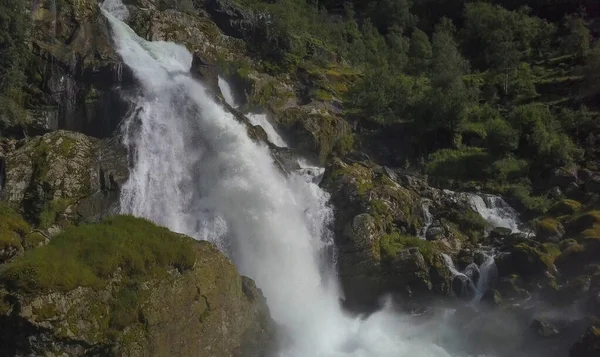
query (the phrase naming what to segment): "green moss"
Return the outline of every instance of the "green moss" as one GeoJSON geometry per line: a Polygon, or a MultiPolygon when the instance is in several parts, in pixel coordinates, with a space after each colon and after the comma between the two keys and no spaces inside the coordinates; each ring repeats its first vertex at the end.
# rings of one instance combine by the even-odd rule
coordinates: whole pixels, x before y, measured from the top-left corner
{"type": "Polygon", "coordinates": [[[596,223],[591,227],[582,232],[582,238],[585,240],[600,240],[600,223],[596,223]]]}
{"type": "Polygon", "coordinates": [[[543,264],[546,270],[552,270],[552,267],[556,259],[561,253],[558,245],[551,243],[544,243],[541,247],[537,248],[530,246],[525,243],[520,243],[514,247],[516,251],[526,255],[534,259],[531,263],[535,264],[539,263],[543,264]]]}
{"type": "Polygon", "coordinates": [[[569,232],[574,235],[581,239],[600,239],[600,211],[596,210],[585,212],[578,215],[568,223],[569,225],[569,232]]]}
{"type": "Polygon", "coordinates": [[[0,205],[0,229],[4,228],[5,229],[12,231],[22,236],[30,232],[31,228],[27,222],[23,218],[11,205],[2,202],[0,205]]]}
{"type": "Polygon", "coordinates": [[[116,330],[122,330],[138,320],[140,303],[140,295],[134,283],[123,287],[118,291],[112,304],[111,303],[109,326],[116,330]]]}
{"type": "Polygon", "coordinates": [[[346,134],[337,139],[337,140],[334,146],[334,152],[339,155],[342,156],[352,151],[354,147],[354,136],[351,134],[346,134]]]}
{"type": "Polygon", "coordinates": [[[472,241],[474,243],[478,242],[483,236],[489,224],[480,214],[470,209],[464,210],[453,210],[449,212],[448,219],[456,223],[459,231],[469,237],[472,241]]]}
{"type": "Polygon", "coordinates": [[[393,259],[401,251],[407,248],[414,247],[418,248],[426,261],[430,264],[434,263],[435,256],[438,252],[437,246],[433,243],[413,236],[405,236],[395,232],[383,235],[380,241],[381,256],[384,258],[393,259]]]}
{"type": "Polygon", "coordinates": [[[45,205],[39,216],[39,226],[43,229],[47,229],[53,225],[57,220],[59,215],[65,211],[68,207],[74,203],[74,200],[72,199],[59,198],[48,202],[47,201],[45,205]]]}
{"type": "Polygon", "coordinates": [[[568,199],[564,199],[556,203],[550,208],[549,213],[557,217],[567,215],[571,215],[580,209],[582,203],[576,202],[578,201],[568,199]]]}
{"type": "Polygon", "coordinates": [[[124,276],[133,280],[146,280],[165,274],[171,266],[181,270],[188,269],[194,264],[195,254],[191,241],[145,220],[127,216],[118,216],[99,223],[69,228],[53,238],[48,245],[29,251],[9,264],[0,274],[0,279],[9,289],[28,292],[55,290],[68,291],[79,286],[101,288],[119,268],[124,276]]]}
{"type": "Polygon", "coordinates": [[[33,314],[36,315],[38,321],[42,321],[47,320],[57,315],[58,311],[55,305],[51,303],[48,303],[38,308],[34,308],[33,310],[33,314]]]}
{"type": "Polygon", "coordinates": [[[16,250],[20,250],[22,246],[21,241],[21,237],[28,233],[31,230],[29,225],[24,220],[11,206],[5,203],[0,203],[0,250],[11,249],[16,250]]]}
{"type": "Polygon", "coordinates": [[[68,136],[63,136],[54,144],[58,146],[55,150],[59,155],[66,158],[70,158],[74,156],[76,150],[75,146],[76,142],[75,140],[68,136]]]}
{"type": "Polygon", "coordinates": [[[555,219],[551,217],[545,217],[538,221],[534,223],[534,224],[539,235],[548,236],[554,236],[559,234],[559,222],[555,219]]]}
{"type": "Polygon", "coordinates": [[[23,247],[27,250],[33,249],[37,247],[42,246],[46,241],[46,237],[42,234],[39,232],[33,232],[26,235],[23,240],[23,247]]]}

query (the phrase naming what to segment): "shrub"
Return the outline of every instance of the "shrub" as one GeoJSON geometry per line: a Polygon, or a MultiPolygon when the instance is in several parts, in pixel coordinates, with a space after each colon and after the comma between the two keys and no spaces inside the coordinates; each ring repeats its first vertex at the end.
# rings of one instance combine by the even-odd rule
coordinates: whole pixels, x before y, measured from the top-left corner
{"type": "Polygon", "coordinates": [[[428,174],[439,178],[454,180],[476,180],[485,178],[485,170],[489,165],[489,156],[486,152],[478,148],[468,148],[460,150],[448,149],[440,150],[429,156],[429,163],[425,166],[428,174]]]}
{"type": "Polygon", "coordinates": [[[99,223],[69,228],[52,239],[48,245],[29,251],[9,264],[0,274],[0,279],[8,288],[26,292],[55,290],[68,291],[80,286],[99,288],[105,285],[111,277],[119,268],[126,278],[141,281],[147,280],[165,273],[171,267],[183,270],[191,268],[195,260],[194,250],[190,241],[162,227],[158,227],[146,220],[127,216],[118,216],[99,223]]]}
{"type": "Polygon", "coordinates": [[[493,162],[490,168],[490,176],[497,181],[502,182],[510,181],[518,179],[522,177],[526,176],[529,168],[529,163],[525,160],[513,158],[505,158],[493,162]]]}
{"type": "Polygon", "coordinates": [[[486,145],[492,155],[497,156],[503,156],[515,150],[518,146],[518,132],[509,125],[504,119],[496,118],[486,123],[486,145]]]}

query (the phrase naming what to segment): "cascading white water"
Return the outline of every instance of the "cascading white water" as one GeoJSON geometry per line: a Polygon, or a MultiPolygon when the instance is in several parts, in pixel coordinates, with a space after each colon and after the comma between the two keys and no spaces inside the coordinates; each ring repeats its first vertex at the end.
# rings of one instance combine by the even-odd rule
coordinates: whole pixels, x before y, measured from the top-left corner
{"type": "Polygon", "coordinates": [[[235,99],[232,88],[229,84],[222,76],[218,76],[218,85],[221,92],[225,101],[231,106],[234,108],[238,108],[238,105],[235,99]]]}
{"type": "Polygon", "coordinates": [[[477,194],[469,193],[467,195],[471,205],[482,217],[488,221],[493,228],[499,227],[511,229],[514,232],[519,232],[520,223],[518,217],[518,213],[499,196],[483,194],[477,194]]]}
{"type": "Polygon", "coordinates": [[[485,258],[481,266],[477,267],[477,278],[475,282],[472,274],[466,274],[469,267],[463,272],[459,271],[456,267],[451,257],[446,254],[441,254],[444,260],[453,277],[459,276],[470,281],[474,290],[475,295],[472,300],[473,304],[479,302],[483,296],[491,287],[492,281],[496,277],[497,269],[495,262],[494,255],[481,252],[485,258]]]}
{"type": "MultiPolygon", "coordinates": [[[[257,125],[262,127],[265,131],[270,142],[279,147],[288,147],[287,143],[282,138],[269,121],[267,115],[265,114],[247,113],[246,116],[252,125],[257,125]]],[[[238,108],[239,104],[235,100],[231,86],[225,79],[219,76],[218,81],[219,88],[226,102],[234,108],[238,108]]]]}
{"type": "Polygon", "coordinates": [[[149,42],[140,38],[105,6],[102,11],[110,21],[117,50],[141,84],[135,114],[126,120],[125,131],[126,144],[133,153],[134,164],[128,181],[122,188],[121,208],[123,212],[145,217],[176,231],[215,242],[230,256],[240,271],[254,279],[265,294],[272,316],[288,332],[291,342],[278,353],[286,357],[392,357],[405,356],[446,357],[451,355],[434,343],[436,336],[431,326],[413,325],[410,318],[383,310],[364,319],[347,316],[339,306],[340,295],[331,269],[322,269],[322,249],[332,243],[326,224],[331,218],[331,210],[326,206],[327,196],[315,183],[315,175],[285,177],[275,166],[266,146],[255,143],[247,135],[245,127],[213,100],[204,87],[188,75],[192,58],[185,48],[169,42],[149,42]]]}
{"type": "Polygon", "coordinates": [[[423,215],[424,222],[423,227],[419,233],[419,237],[422,239],[426,239],[426,237],[427,231],[432,224],[433,222],[433,216],[430,211],[431,200],[425,199],[421,201],[421,208],[423,215]]]}

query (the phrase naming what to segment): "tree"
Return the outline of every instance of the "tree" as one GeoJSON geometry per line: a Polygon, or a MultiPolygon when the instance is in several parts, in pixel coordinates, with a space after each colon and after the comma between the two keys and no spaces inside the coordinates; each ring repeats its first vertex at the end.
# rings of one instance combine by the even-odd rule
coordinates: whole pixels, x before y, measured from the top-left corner
{"type": "Polygon", "coordinates": [[[370,11],[369,11],[371,20],[380,33],[386,34],[394,27],[399,27],[403,29],[407,29],[416,25],[416,18],[410,11],[412,4],[412,0],[378,0],[380,1],[370,2],[370,11]]]}
{"type": "Polygon", "coordinates": [[[561,48],[565,50],[569,54],[575,54],[580,59],[584,59],[589,54],[591,37],[590,32],[586,23],[582,17],[577,15],[566,15],[564,21],[564,26],[566,30],[566,36],[563,37],[561,41],[561,48]]]}
{"type": "Polygon", "coordinates": [[[502,157],[514,150],[517,149],[519,140],[518,132],[511,127],[508,122],[507,122],[501,118],[497,118],[486,122],[486,145],[491,154],[497,157],[502,157]]]}
{"type": "Polygon", "coordinates": [[[600,93],[600,42],[597,42],[586,57],[584,66],[581,71],[584,79],[580,86],[580,95],[584,98],[593,100],[593,99],[597,98],[600,93]]]}
{"type": "Polygon", "coordinates": [[[429,71],[429,67],[433,54],[429,38],[426,33],[418,29],[415,29],[411,36],[408,54],[409,58],[409,64],[408,73],[417,74],[429,71]]]}
{"type": "Polygon", "coordinates": [[[469,62],[463,58],[453,37],[454,27],[448,19],[443,19],[437,27],[433,37],[432,51],[433,55],[430,75],[432,90],[430,101],[427,105],[429,113],[428,118],[423,118],[430,128],[447,128],[453,136],[464,117],[464,113],[468,100],[468,92],[462,77],[469,72],[469,62]]]}
{"type": "Polygon", "coordinates": [[[23,68],[27,59],[27,41],[29,22],[26,10],[26,1],[20,0],[0,0],[0,79],[0,95],[4,94],[8,91],[16,88],[20,89],[24,81],[23,68]]]}
{"type": "Polygon", "coordinates": [[[518,11],[511,11],[488,3],[478,2],[467,4],[465,8],[465,25],[461,33],[463,40],[462,44],[465,51],[472,60],[476,68],[483,69],[489,69],[507,72],[511,70],[521,61],[526,61],[536,54],[534,48],[543,52],[555,30],[554,26],[543,20],[529,15],[525,9],[518,11]]]}

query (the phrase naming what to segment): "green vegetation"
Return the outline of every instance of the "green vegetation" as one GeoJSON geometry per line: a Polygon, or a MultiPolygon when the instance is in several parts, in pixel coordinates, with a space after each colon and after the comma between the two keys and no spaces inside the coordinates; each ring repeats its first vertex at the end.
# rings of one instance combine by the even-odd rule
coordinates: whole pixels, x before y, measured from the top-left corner
{"type": "Polygon", "coordinates": [[[27,64],[28,58],[27,38],[30,24],[30,20],[26,10],[27,2],[19,0],[0,0],[0,77],[2,80],[0,82],[0,132],[7,128],[20,124],[25,120],[26,114],[23,108],[25,99],[22,89],[25,83],[25,76],[24,69],[27,64]]]}
{"type": "Polygon", "coordinates": [[[166,274],[168,269],[173,268],[184,270],[191,268],[196,260],[191,241],[145,220],[127,216],[118,216],[99,223],[69,228],[52,239],[48,245],[29,251],[6,266],[0,273],[0,280],[10,289],[28,292],[56,290],[67,291],[79,286],[101,288],[107,283],[119,269],[125,279],[134,282],[143,282],[166,274]]]}
{"type": "Polygon", "coordinates": [[[27,222],[25,222],[21,215],[16,212],[14,208],[5,203],[0,203],[0,250],[9,249],[20,249],[22,237],[29,233],[31,229],[27,222]]]}
{"type": "Polygon", "coordinates": [[[46,229],[52,226],[57,220],[59,215],[65,211],[72,203],[73,205],[73,200],[69,199],[59,198],[46,203],[42,211],[39,216],[39,228],[46,229]]]}
{"type": "Polygon", "coordinates": [[[392,259],[401,251],[407,248],[414,247],[418,248],[427,263],[433,263],[437,250],[435,244],[431,242],[412,236],[406,236],[402,235],[397,232],[383,235],[380,241],[381,254],[384,259],[392,259]]]}
{"type": "Polygon", "coordinates": [[[334,97],[343,99],[345,114],[358,130],[354,141],[379,150],[370,153],[376,158],[382,154],[399,166],[408,163],[427,172],[435,183],[463,188],[478,186],[485,190],[505,194],[533,216],[545,213],[553,203],[544,173],[573,164],[595,168],[600,154],[593,143],[600,130],[598,115],[600,91],[600,43],[595,43],[590,29],[584,1],[563,2],[559,5],[545,6],[547,1],[378,0],[364,1],[318,0],[291,1],[236,0],[239,4],[265,16],[262,24],[246,39],[252,52],[262,61],[259,67],[275,75],[282,74],[301,77],[308,73],[314,85],[307,92],[312,99],[328,101],[334,97]],[[323,74],[332,68],[341,68],[356,75],[346,77],[338,87],[330,84],[323,74]],[[380,138],[376,144],[369,141],[374,137],[380,138]]]}

